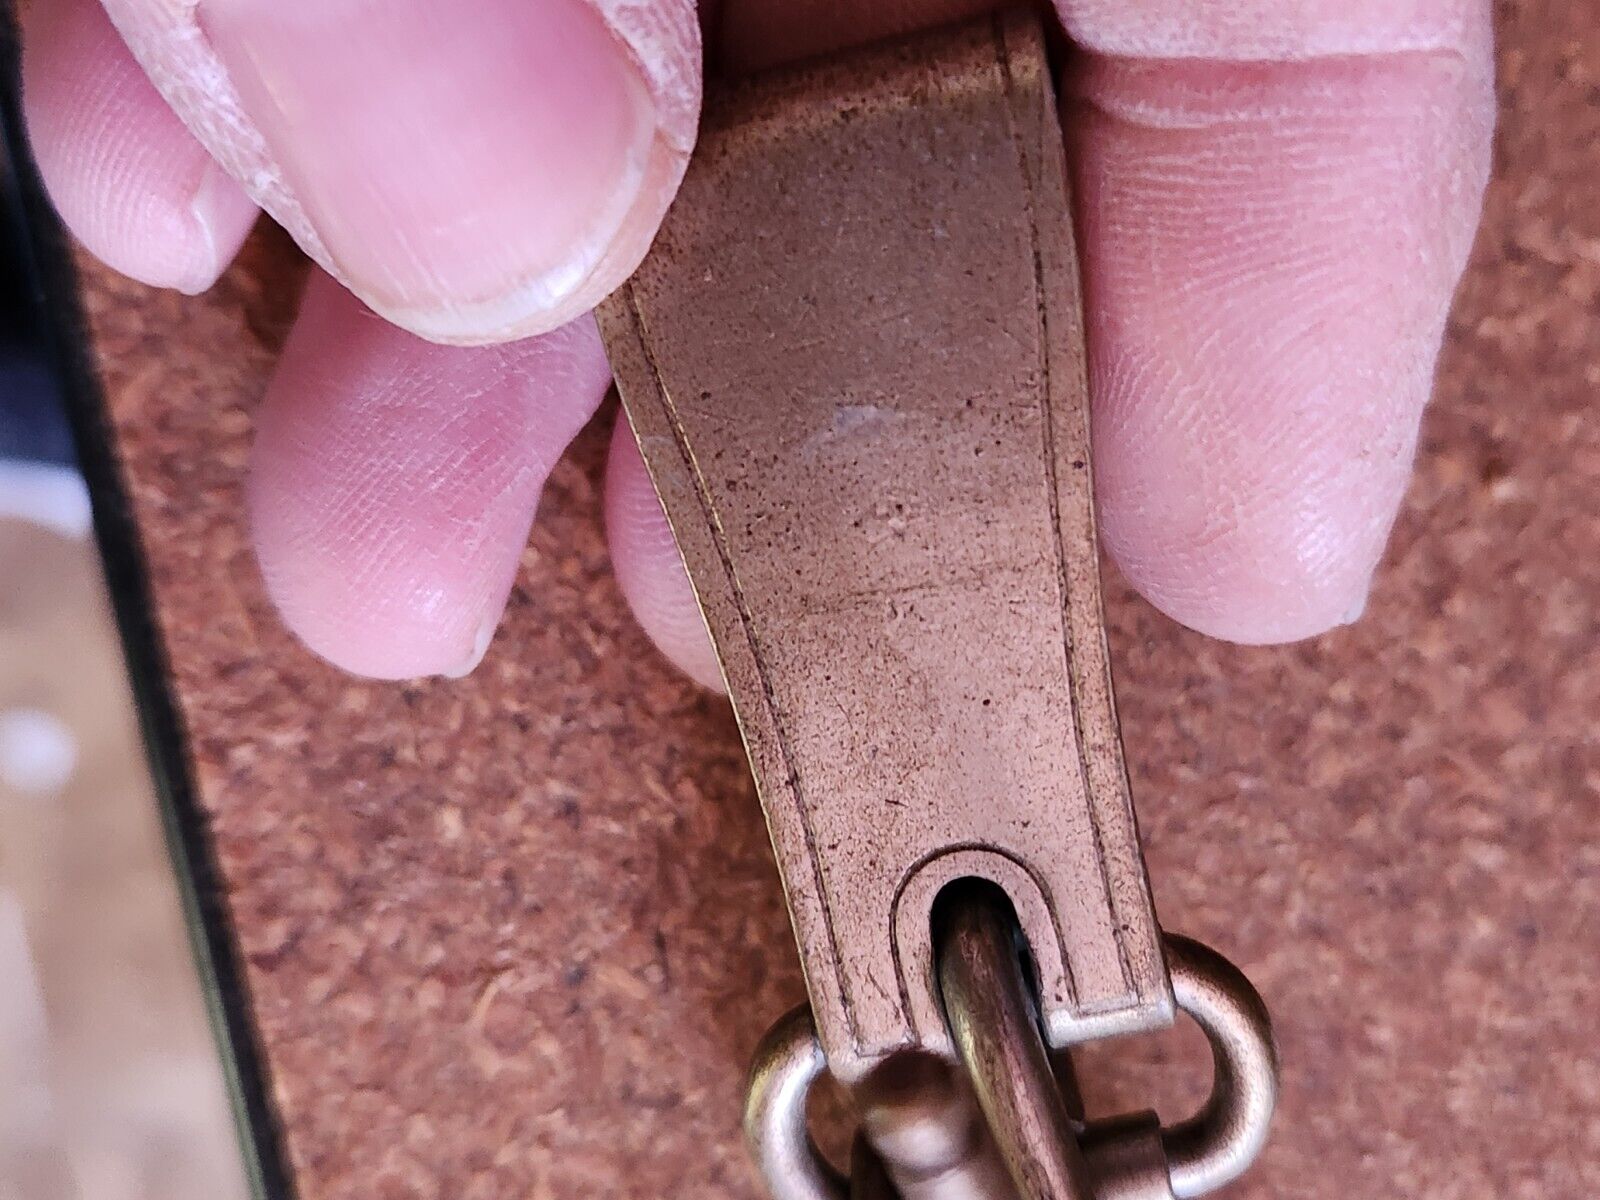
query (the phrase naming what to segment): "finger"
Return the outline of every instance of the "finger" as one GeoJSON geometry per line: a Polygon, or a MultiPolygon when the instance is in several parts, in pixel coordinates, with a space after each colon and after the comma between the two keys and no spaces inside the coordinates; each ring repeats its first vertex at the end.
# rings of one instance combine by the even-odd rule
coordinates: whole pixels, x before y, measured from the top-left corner
{"type": "Polygon", "coordinates": [[[1066,0],[1068,32],[1093,54],[1066,86],[1086,282],[1098,495],[1105,539],[1123,570],[1152,603],[1199,631],[1242,642],[1284,641],[1319,633],[1360,613],[1404,489],[1450,300],[1471,241],[1487,171],[1492,95],[1487,5],[1479,0],[1427,0],[1406,6],[1329,0],[1291,5],[1231,0],[1066,0]]]}
{"type": "Polygon", "coordinates": [[[605,395],[611,378],[592,319],[587,316],[545,336],[487,349],[433,346],[384,322],[319,273],[313,279],[257,418],[249,497],[254,540],[268,590],[287,623],[311,649],[347,671],[383,678],[465,674],[481,659],[502,612],[548,472],[605,395]]]}
{"type": "Polygon", "coordinates": [[[619,414],[612,440],[606,474],[605,521],[616,576],[623,593],[645,632],[669,659],[695,681],[719,692],[725,689],[717,659],[672,532],[648,474],[625,414],[619,414]]]}
{"type": "Polygon", "coordinates": [[[554,329],[587,311],[637,266],[682,174],[696,126],[700,92],[699,41],[692,0],[474,0],[470,3],[406,0],[105,0],[130,46],[173,107],[214,155],[313,257],[383,316],[433,341],[492,343],[554,329]]]}
{"type": "Polygon", "coordinates": [[[24,57],[24,100],[30,139],[40,173],[64,222],[91,253],[117,271],[148,284],[196,294],[210,286],[234,256],[254,221],[257,208],[187,131],[145,77],[96,0],[51,0],[31,7],[24,57]]]}

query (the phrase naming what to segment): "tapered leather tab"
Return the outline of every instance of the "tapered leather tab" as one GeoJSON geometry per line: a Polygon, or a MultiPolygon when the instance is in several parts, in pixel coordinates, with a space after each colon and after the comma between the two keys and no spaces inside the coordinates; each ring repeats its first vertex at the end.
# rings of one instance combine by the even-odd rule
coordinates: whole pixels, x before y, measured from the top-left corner
{"type": "Polygon", "coordinates": [[[712,89],[697,154],[648,260],[598,314],[629,416],[675,532],[727,678],[766,812],[830,1069],[849,1082],[908,1044],[951,1053],[934,980],[929,919],[936,894],[953,878],[987,877],[1007,892],[1036,958],[1046,1031],[1056,1045],[1168,1023],[1173,1009],[1121,755],[1103,628],[1092,503],[1080,305],[1062,148],[1040,27],[1033,17],[1006,17],[712,89]]]}

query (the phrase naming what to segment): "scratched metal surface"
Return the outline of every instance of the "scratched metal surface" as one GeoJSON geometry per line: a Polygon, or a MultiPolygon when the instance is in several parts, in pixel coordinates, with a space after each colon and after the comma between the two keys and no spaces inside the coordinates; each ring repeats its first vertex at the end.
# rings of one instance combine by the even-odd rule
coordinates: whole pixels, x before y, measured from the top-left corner
{"type": "Polygon", "coordinates": [[[1022,17],[966,25],[707,92],[699,149],[648,259],[597,314],[622,396],[717,644],[786,887],[821,1041],[834,1074],[853,1083],[908,1042],[953,1054],[934,983],[931,909],[952,879],[984,876],[1006,889],[1036,958],[1042,1022],[1058,1044],[1166,1025],[1173,1011],[1117,738],[1100,604],[1078,280],[1062,146],[1039,21],[1022,17]]]}

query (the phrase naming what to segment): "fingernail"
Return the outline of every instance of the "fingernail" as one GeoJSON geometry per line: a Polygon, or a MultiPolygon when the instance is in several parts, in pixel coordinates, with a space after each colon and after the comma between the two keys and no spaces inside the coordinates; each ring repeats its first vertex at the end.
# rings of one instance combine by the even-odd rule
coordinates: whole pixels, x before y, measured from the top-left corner
{"type": "Polygon", "coordinates": [[[1347,608],[1337,623],[1342,626],[1347,626],[1356,623],[1364,614],[1369,603],[1372,581],[1369,579],[1359,594],[1347,608]]]}
{"type": "Polygon", "coordinates": [[[200,21],[283,179],[342,279],[379,313],[425,337],[448,341],[484,340],[503,331],[524,331],[541,313],[558,309],[594,273],[633,208],[647,174],[659,122],[651,94],[626,48],[586,0],[481,0],[469,5],[431,0],[313,0],[200,0],[200,21]]]}
{"type": "Polygon", "coordinates": [[[208,289],[232,261],[252,226],[257,213],[256,207],[235,181],[217,164],[208,158],[202,168],[199,181],[190,198],[188,210],[201,239],[195,262],[173,283],[178,291],[194,296],[208,289]]]}
{"type": "Polygon", "coordinates": [[[456,679],[464,678],[477,668],[485,657],[497,626],[496,617],[487,617],[480,624],[475,633],[473,645],[466,657],[457,666],[439,673],[445,678],[456,679]]]}

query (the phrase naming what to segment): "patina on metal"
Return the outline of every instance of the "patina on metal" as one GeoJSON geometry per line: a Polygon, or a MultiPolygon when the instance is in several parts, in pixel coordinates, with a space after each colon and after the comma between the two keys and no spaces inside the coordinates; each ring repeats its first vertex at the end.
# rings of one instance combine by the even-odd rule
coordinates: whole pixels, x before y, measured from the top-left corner
{"type": "Polygon", "coordinates": [[[938,958],[942,993],[961,1060],[1021,1200],[1186,1200],[1209,1193],[1243,1173],[1264,1145],[1276,1100],[1278,1067],[1268,1015],[1257,993],[1240,972],[1215,952],[1187,938],[1165,935],[1167,959],[1178,1004],[1205,1032],[1213,1053],[1213,1087],[1200,1113],[1166,1130],[1151,1111],[1090,1123],[1065,1103],[1037,1024],[1035,1004],[1017,939],[1017,927],[1004,898],[983,887],[964,887],[949,896],[938,958]]]}
{"type": "Polygon", "coordinates": [[[1148,1180],[1187,1196],[1224,1178],[1257,1136],[1262,1094],[1251,1065],[1272,1051],[1233,1047],[1209,1114],[1166,1135],[1144,1120],[1110,1133],[1077,1122],[1055,1094],[1044,1049],[1168,1026],[1175,1016],[1173,953],[1153,915],[1118,732],[1100,598],[1080,297],[1063,147],[1040,21],[1012,14],[710,87],[698,149],[649,257],[598,314],[625,406],[696,590],[742,730],[782,875],[812,1004],[774,1029],[753,1074],[748,1121],[757,1162],[779,1200],[837,1200],[893,1184],[905,1200],[1153,1197],[1148,1180]],[[819,1159],[805,1134],[804,1094],[823,1067],[868,1098],[867,1132],[878,1153],[859,1155],[853,1182],[819,1159]],[[962,1065],[942,1098],[911,1092],[873,1109],[872,1083],[910,1051],[962,1065]],[[935,924],[949,889],[978,881],[1005,899],[999,908],[965,900],[935,924]],[[1020,983],[1016,945],[1027,947],[1027,987],[1020,983]],[[1003,924],[1009,961],[993,958],[1003,924]]]}
{"type": "Polygon", "coordinates": [[[989,878],[1011,898],[1039,964],[1044,1022],[1056,1044],[1168,1024],[1173,1004],[1142,864],[1115,720],[1099,596],[1078,289],[1061,140],[1038,22],[1028,18],[990,22],[713,88],[697,152],[648,259],[598,313],[619,386],[717,647],[765,808],[830,1069],[853,1084],[898,1049],[951,1050],[936,994],[929,928],[935,896],[956,878],[989,878]]]}
{"type": "Polygon", "coordinates": [[[852,1182],[857,1188],[876,1171],[896,1186],[900,1200],[1013,1200],[1007,1169],[982,1110],[957,1065],[923,1052],[906,1052],[891,1058],[854,1091],[865,1139],[854,1151],[852,1182]]]}
{"type": "Polygon", "coordinates": [[[952,1036],[1020,1200],[1093,1200],[1089,1166],[1057,1082],[1038,1026],[1031,994],[1024,982],[1013,922],[1004,902],[986,889],[957,885],[941,906],[942,942],[938,959],[938,972],[952,1036]]]}
{"type": "Polygon", "coordinates": [[[1165,1129],[1152,1111],[1087,1122],[1077,1106],[1068,1060],[1051,1061],[1037,1022],[1037,1010],[1017,926],[1006,900],[982,887],[957,886],[943,907],[938,956],[943,998],[964,1076],[940,1076],[917,1062],[910,1081],[886,1092],[867,1085],[858,1092],[875,1155],[858,1145],[849,1182],[821,1157],[806,1135],[805,1096],[825,1061],[805,1007],[782,1020],[757,1053],[746,1120],[747,1135],[776,1200],[844,1200],[846,1196],[886,1194],[904,1200],[1187,1200],[1210,1193],[1241,1175],[1264,1146],[1276,1100],[1278,1069],[1267,1012],[1247,980],[1215,952],[1188,939],[1166,935],[1167,954],[1178,1003],[1204,1031],[1213,1051],[1214,1079],[1210,1098],[1195,1116],[1165,1129]],[[984,1120],[978,1132],[964,1119],[974,1101],[984,1120]]]}

